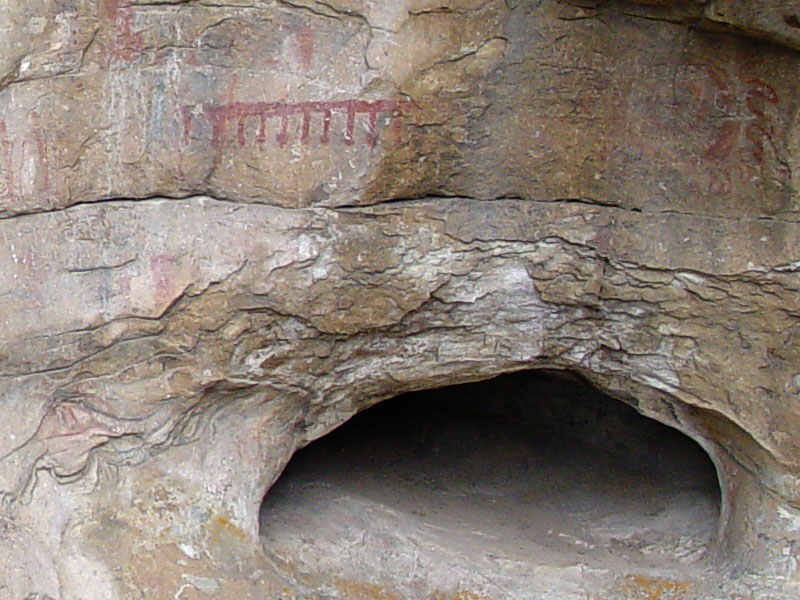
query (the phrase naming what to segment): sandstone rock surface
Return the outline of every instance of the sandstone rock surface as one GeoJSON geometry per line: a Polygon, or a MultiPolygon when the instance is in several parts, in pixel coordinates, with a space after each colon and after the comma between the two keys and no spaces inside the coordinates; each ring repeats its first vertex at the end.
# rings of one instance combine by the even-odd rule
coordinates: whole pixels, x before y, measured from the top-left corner
{"type": "Polygon", "coordinates": [[[0,568],[0,599],[51,598],[55,600],[194,597],[278,598],[284,593],[282,580],[263,565],[257,534],[259,504],[294,451],[367,406],[408,390],[436,387],[529,368],[566,369],[699,441],[716,464],[724,497],[716,549],[720,571],[753,573],[790,598],[800,584],[797,557],[800,534],[800,117],[800,33],[797,2],[594,2],[285,0],[159,1],[12,0],[0,20],[0,568]]]}

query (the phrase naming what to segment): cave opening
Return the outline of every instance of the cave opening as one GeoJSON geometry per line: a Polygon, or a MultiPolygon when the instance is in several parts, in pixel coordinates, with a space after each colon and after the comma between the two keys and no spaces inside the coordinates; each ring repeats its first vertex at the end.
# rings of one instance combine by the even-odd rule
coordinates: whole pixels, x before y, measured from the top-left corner
{"type": "Polygon", "coordinates": [[[325,598],[585,598],[586,591],[611,586],[656,585],[679,591],[695,571],[699,582],[713,546],[720,512],[720,489],[716,469],[705,451],[685,434],[642,415],[627,404],[604,394],[575,374],[559,371],[524,371],[474,383],[409,393],[378,403],[296,453],[261,505],[260,532],[265,554],[299,585],[325,598]]]}

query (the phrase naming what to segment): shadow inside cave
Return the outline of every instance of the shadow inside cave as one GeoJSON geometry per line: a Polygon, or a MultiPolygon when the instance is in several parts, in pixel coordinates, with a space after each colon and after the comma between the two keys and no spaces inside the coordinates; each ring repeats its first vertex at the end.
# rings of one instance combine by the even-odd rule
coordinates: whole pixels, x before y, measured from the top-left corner
{"type": "Polygon", "coordinates": [[[680,591],[692,573],[702,581],[703,558],[715,535],[720,506],[720,490],[714,466],[699,445],[678,431],[643,416],[629,406],[602,393],[584,381],[566,372],[526,371],[476,383],[411,393],[381,402],[295,454],[279,480],[266,495],[261,508],[261,535],[265,552],[312,598],[587,598],[587,590],[607,589],[617,598],[631,585],[665,585],[680,591]]]}

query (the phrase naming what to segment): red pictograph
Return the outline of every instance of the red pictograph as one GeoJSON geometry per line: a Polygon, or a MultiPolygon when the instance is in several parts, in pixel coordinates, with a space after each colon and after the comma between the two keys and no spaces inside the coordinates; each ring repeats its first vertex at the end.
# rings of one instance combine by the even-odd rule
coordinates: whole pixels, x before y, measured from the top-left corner
{"type": "Polygon", "coordinates": [[[400,117],[413,103],[407,100],[384,99],[374,100],[349,99],[338,101],[312,101],[295,103],[273,102],[231,102],[220,104],[187,105],[182,108],[184,143],[189,143],[196,118],[202,117],[211,129],[211,145],[217,149],[224,141],[230,122],[236,125],[236,139],[241,147],[247,144],[247,125],[250,120],[256,121],[258,125],[254,141],[262,146],[266,141],[267,122],[272,119],[280,119],[276,141],[282,147],[289,142],[289,124],[292,119],[296,119],[299,125],[299,139],[304,145],[313,141],[311,131],[312,117],[317,116],[320,120],[319,143],[328,144],[331,138],[330,131],[334,113],[344,117],[345,125],[342,139],[345,145],[356,144],[356,123],[358,115],[364,115],[365,136],[362,141],[372,148],[378,141],[378,119],[382,116],[387,118],[396,138],[399,138],[400,117]]]}
{"type": "Polygon", "coordinates": [[[759,163],[764,160],[766,144],[774,144],[775,129],[773,117],[768,107],[780,104],[780,98],[774,87],[762,79],[747,77],[743,75],[733,76],[720,68],[706,64],[690,64],[684,70],[684,88],[693,100],[697,123],[717,122],[714,141],[705,149],[705,156],[712,159],[728,159],[737,148],[744,145],[754,160],[759,163]]]}
{"type": "Polygon", "coordinates": [[[785,181],[789,175],[788,169],[781,157],[784,152],[776,135],[780,132],[781,114],[781,98],[774,86],[767,81],[765,76],[755,77],[741,67],[736,73],[727,68],[706,63],[691,63],[680,66],[675,87],[683,99],[680,104],[695,126],[711,135],[710,142],[704,146],[698,157],[707,163],[708,193],[728,195],[742,185],[751,185],[767,177],[774,182],[785,181]]]}
{"type": "Polygon", "coordinates": [[[773,145],[774,127],[771,117],[765,110],[765,104],[777,105],[780,100],[777,93],[771,85],[759,79],[752,79],[746,82],[748,87],[745,93],[745,103],[754,119],[745,125],[745,135],[750,142],[753,155],[756,160],[760,162],[764,159],[765,142],[773,145]]]}
{"type": "Polygon", "coordinates": [[[133,9],[122,0],[103,0],[103,7],[105,16],[114,23],[115,29],[111,46],[109,59],[117,58],[127,62],[132,62],[142,51],[144,47],[142,33],[133,31],[133,9]]]}

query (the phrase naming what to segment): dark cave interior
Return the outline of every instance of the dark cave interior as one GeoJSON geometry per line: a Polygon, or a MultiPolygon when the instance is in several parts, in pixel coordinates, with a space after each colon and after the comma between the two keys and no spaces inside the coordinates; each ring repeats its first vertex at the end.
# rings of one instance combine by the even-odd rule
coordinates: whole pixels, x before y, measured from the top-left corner
{"type": "Polygon", "coordinates": [[[639,414],[634,408],[603,393],[579,377],[562,371],[524,371],[483,381],[404,394],[362,411],[337,429],[296,453],[264,500],[261,510],[261,535],[266,554],[317,585],[337,572],[349,580],[369,580],[406,594],[428,594],[447,585],[454,589],[479,573],[487,582],[502,576],[505,588],[530,589],[530,569],[544,564],[559,568],[576,563],[623,572],[633,564],[640,570],[663,573],[701,564],[715,536],[720,503],[720,490],[714,465],[700,446],[681,432],[639,414]],[[487,555],[504,560],[513,567],[486,566],[487,555]],[[459,583],[441,583],[457,573],[459,583]],[[409,572],[410,556],[417,562],[409,572]]]}

